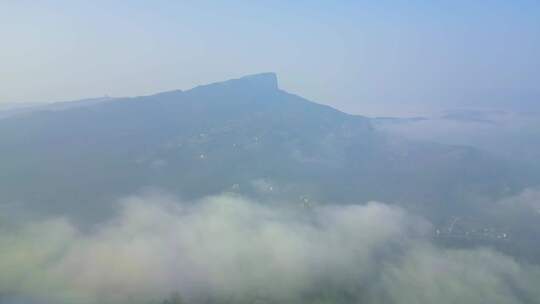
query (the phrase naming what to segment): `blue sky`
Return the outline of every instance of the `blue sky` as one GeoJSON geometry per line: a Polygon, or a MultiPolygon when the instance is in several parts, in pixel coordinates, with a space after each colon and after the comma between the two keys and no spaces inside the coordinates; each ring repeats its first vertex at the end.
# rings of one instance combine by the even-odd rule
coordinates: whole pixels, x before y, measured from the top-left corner
{"type": "Polygon", "coordinates": [[[279,74],[281,88],[352,113],[375,115],[414,115],[450,107],[477,106],[523,106],[540,100],[540,1],[303,1],[54,1],[0,0],[0,84],[0,103],[67,100],[105,95],[118,96],[141,95],[171,89],[186,89],[196,85],[271,70],[279,74]]]}

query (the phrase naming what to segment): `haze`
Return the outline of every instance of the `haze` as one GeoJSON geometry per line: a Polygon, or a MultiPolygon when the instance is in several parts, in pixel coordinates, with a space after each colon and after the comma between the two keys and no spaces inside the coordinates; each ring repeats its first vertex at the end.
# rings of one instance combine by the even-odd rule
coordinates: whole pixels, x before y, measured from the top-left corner
{"type": "Polygon", "coordinates": [[[143,95],[171,89],[186,89],[197,85],[263,71],[278,72],[283,88],[350,113],[369,115],[418,115],[458,106],[479,106],[516,107],[534,103],[540,97],[540,3],[536,1],[382,1],[278,1],[266,2],[244,1],[90,1],[15,1],[5,0],[0,2],[0,84],[0,104],[12,103],[61,101],[108,95],[117,97],[143,95]]]}
{"type": "Polygon", "coordinates": [[[540,304],[540,69],[540,2],[536,1],[126,1],[0,1],[0,245],[0,304],[410,304],[454,303],[540,304]]]}

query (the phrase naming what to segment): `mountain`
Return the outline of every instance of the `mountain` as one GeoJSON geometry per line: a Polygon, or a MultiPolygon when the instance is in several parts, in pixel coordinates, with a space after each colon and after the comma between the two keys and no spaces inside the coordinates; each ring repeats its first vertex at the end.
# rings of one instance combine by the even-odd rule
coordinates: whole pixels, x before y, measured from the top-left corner
{"type": "Polygon", "coordinates": [[[518,191],[529,183],[517,173],[515,168],[473,148],[406,140],[377,131],[368,118],[344,113],[330,107],[312,102],[279,89],[276,74],[264,73],[197,87],[186,91],[177,90],[148,96],[107,99],[79,106],[52,107],[0,119],[0,192],[7,205],[30,205],[34,209],[92,219],[106,216],[110,211],[112,200],[148,188],[157,188],[189,199],[227,191],[274,201],[286,201],[290,203],[354,203],[375,200],[398,204],[421,211],[435,220],[444,215],[472,212],[478,202],[518,191]]]}

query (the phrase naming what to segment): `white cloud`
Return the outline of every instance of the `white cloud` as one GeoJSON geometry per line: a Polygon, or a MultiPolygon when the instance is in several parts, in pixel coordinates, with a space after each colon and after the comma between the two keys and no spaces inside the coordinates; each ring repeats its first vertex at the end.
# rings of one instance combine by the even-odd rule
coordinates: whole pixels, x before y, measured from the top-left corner
{"type": "Polygon", "coordinates": [[[536,266],[524,266],[503,255],[487,250],[454,250],[438,248],[430,244],[424,233],[430,229],[426,222],[398,208],[375,202],[364,205],[318,207],[300,210],[264,205],[238,197],[225,195],[207,198],[196,202],[180,202],[162,195],[146,195],[123,199],[118,216],[88,232],[82,232],[64,219],[54,219],[22,225],[18,228],[0,231],[0,295],[16,295],[58,303],[144,303],[154,299],[161,299],[177,291],[188,301],[199,297],[234,302],[264,300],[283,302],[335,298],[377,303],[453,303],[457,300],[464,303],[516,303],[540,298],[535,284],[540,282],[540,273],[536,266]]]}

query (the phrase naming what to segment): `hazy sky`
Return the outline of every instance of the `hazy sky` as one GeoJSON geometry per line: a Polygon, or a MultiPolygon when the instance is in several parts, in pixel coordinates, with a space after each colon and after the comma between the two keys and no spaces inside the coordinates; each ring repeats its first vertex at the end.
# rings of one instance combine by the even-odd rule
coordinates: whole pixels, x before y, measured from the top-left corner
{"type": "Polygon", "coordinates": [[[540,3],[536,0],[495,1],[315,1],[72,1],[0,0],[0,103],[68,100],[102,95],[123,96],[141,95],[171,89],[186,89],[196,85],[266,71],[278,72],[281,87],[318,102],[325,103],[352,113],[376,115],[418,113],[451,106],[536,103],[540,101],[540,3]]]}

